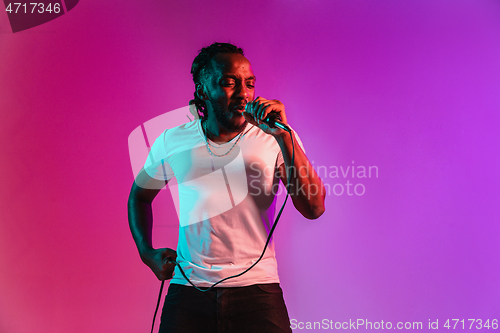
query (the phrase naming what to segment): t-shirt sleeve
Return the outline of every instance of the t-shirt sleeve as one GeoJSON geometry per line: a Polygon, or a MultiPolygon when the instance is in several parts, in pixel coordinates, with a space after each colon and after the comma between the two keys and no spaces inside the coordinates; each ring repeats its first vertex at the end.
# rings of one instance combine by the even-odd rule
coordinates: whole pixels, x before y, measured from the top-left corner
{"type": "Polygon", "coordinates": [[[155,179],[163,181],[167,181],[171,179],[174,175],[173,171],[167,161],[166,132],[168,131],[164,131],[155,141],[152,146],[147,159],[144,165],[144,169],[149,176],[155,179]]]}
{"type": "MultiPolygon", "coordinates": [[[[305,149],[302,143],[298,134],[292,129],[294,136],[294,140],[298,141],[297,142],[304,152],[305,152],[305,149]]],[[[280,165],[284,163],[284,161],[281,149],[280,150],[277,157],[277,163],[276,165],[277,167],[282,166],[280,165]]]]}

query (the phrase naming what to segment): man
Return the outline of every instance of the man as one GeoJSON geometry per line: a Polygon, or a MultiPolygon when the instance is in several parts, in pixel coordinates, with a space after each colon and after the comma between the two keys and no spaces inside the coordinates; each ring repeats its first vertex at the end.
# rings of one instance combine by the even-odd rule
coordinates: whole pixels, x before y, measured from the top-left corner
{"type": "Polygon", "coordinates": [[[303,151],[298,136],[292,131],[293,139],[286,130],[270,127],[262,121],[272,112],[286,124],[287,120],[284,106],[280,101],[255,98],[255,76],[241,49],[227,43],[215,43],[203,49],[195,59],[191,70],[195,86],[194,102],[201,118],[163,132],[153,145],[148,160],[133,184],[129,199],[129,225],[142,259],[161,281],[172,278],[165,301],[159,332],[291,332],[288,315],[280,288],[273,242],[269,243],[261,260],[245,274],[239,275],[255,263],[264,249],[269,232],[274,220],[276,186],[280,179],[288,189],[295,207],[308,219],[318,218],[324,211],[325,188],[303,151]],[[152,201],[162,187],[175,177],[179,193],[179,213],[180,225],[177,252],[168,248],[154,249],[151,242],[152,224],[152,201]],[[239,276],[225,280],[207,292],[202,292],[191,286],[186,277],[197,287],[209,287],[220,280],[234,275],[239,276]],[[293,150],[295,154],[293,167],[291,163],[293,150]]]}

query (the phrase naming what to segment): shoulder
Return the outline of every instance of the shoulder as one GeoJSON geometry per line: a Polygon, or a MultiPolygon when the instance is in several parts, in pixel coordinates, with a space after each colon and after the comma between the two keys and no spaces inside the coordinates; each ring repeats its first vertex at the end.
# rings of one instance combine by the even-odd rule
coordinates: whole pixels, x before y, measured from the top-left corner
{"type": "Polygon", "coordinates": [[[167,135],[183,134],[191,132],[198,132],[199,128],[199,120],[193,120],[193,121],[186,123],[180,125],[172,128],[168,128],[163,132],[166,133],[170,133],[167,135]]]}
{"type": "Polygon", "coordinates": [[[201,136],[200,132],[199,121],[195,120],[175,127],[165,129],[159,136],[157,136],[151,148],[151,152],[165,152],[175,147],[184,146],[191,146],[200,140],[201,136]]]}
{"type": "Polygon", "coordinates": [[[177,141],[181,139],[184,140],[190,137],[196,138],[200,135],[200,131],[199,120],[195,120],[172,128],[170,128],[165,130],[160,137],[166,142],[177,141]]]}

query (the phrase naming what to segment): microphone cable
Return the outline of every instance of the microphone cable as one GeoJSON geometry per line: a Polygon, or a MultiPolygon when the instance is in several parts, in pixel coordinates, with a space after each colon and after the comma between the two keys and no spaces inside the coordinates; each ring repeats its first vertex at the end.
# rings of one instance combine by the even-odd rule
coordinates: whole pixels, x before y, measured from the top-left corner
{"type": "MultiPolygon", "coordinates": [[[[290,195],[288,189],[289,191],[290,185],[292,168],[294,165],[295,150],[294,141],[293,135],[290,129],[285,129],[290,135],[292,146],[292,151],[291,166],[287,173],[287,194],[283,203],[277,215],[269,234],[263,250],[260,256],[257,261],[248,268],[242,272],[238,274],[231,276],[225,278],[215,283],[211,286],[205,289],[202,289],[194,285],[192,281],[188,278],[178,262],[174,260],[168,262],[174,263],[179,269],[184,278],[190,283],[193,287],[201,292],[206,292],[212,289],[217,285],[229,279],[238,277],[244,274],[254,267],[263,257],[272,236],[283,211],[287,201],[290,195]]],[[[162,295],[165,280],[161,281],[159,294],[156,306],[154,313],[152,324],[151,333],[153,333],[155,321],[159,307],[162,295]]]]}

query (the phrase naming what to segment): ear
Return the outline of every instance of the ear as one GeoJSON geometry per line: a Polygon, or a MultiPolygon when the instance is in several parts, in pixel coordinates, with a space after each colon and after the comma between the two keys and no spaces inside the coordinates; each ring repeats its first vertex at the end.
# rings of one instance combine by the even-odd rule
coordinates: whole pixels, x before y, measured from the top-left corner
{"type": "Polygon", "coordinates": [[[203,84],[199,83],[197,84],[196,85],[196,93],[198,97],[199,98],[204,101],[208,100],[208,96],[206,92],[206,90],[203,84]]]}

